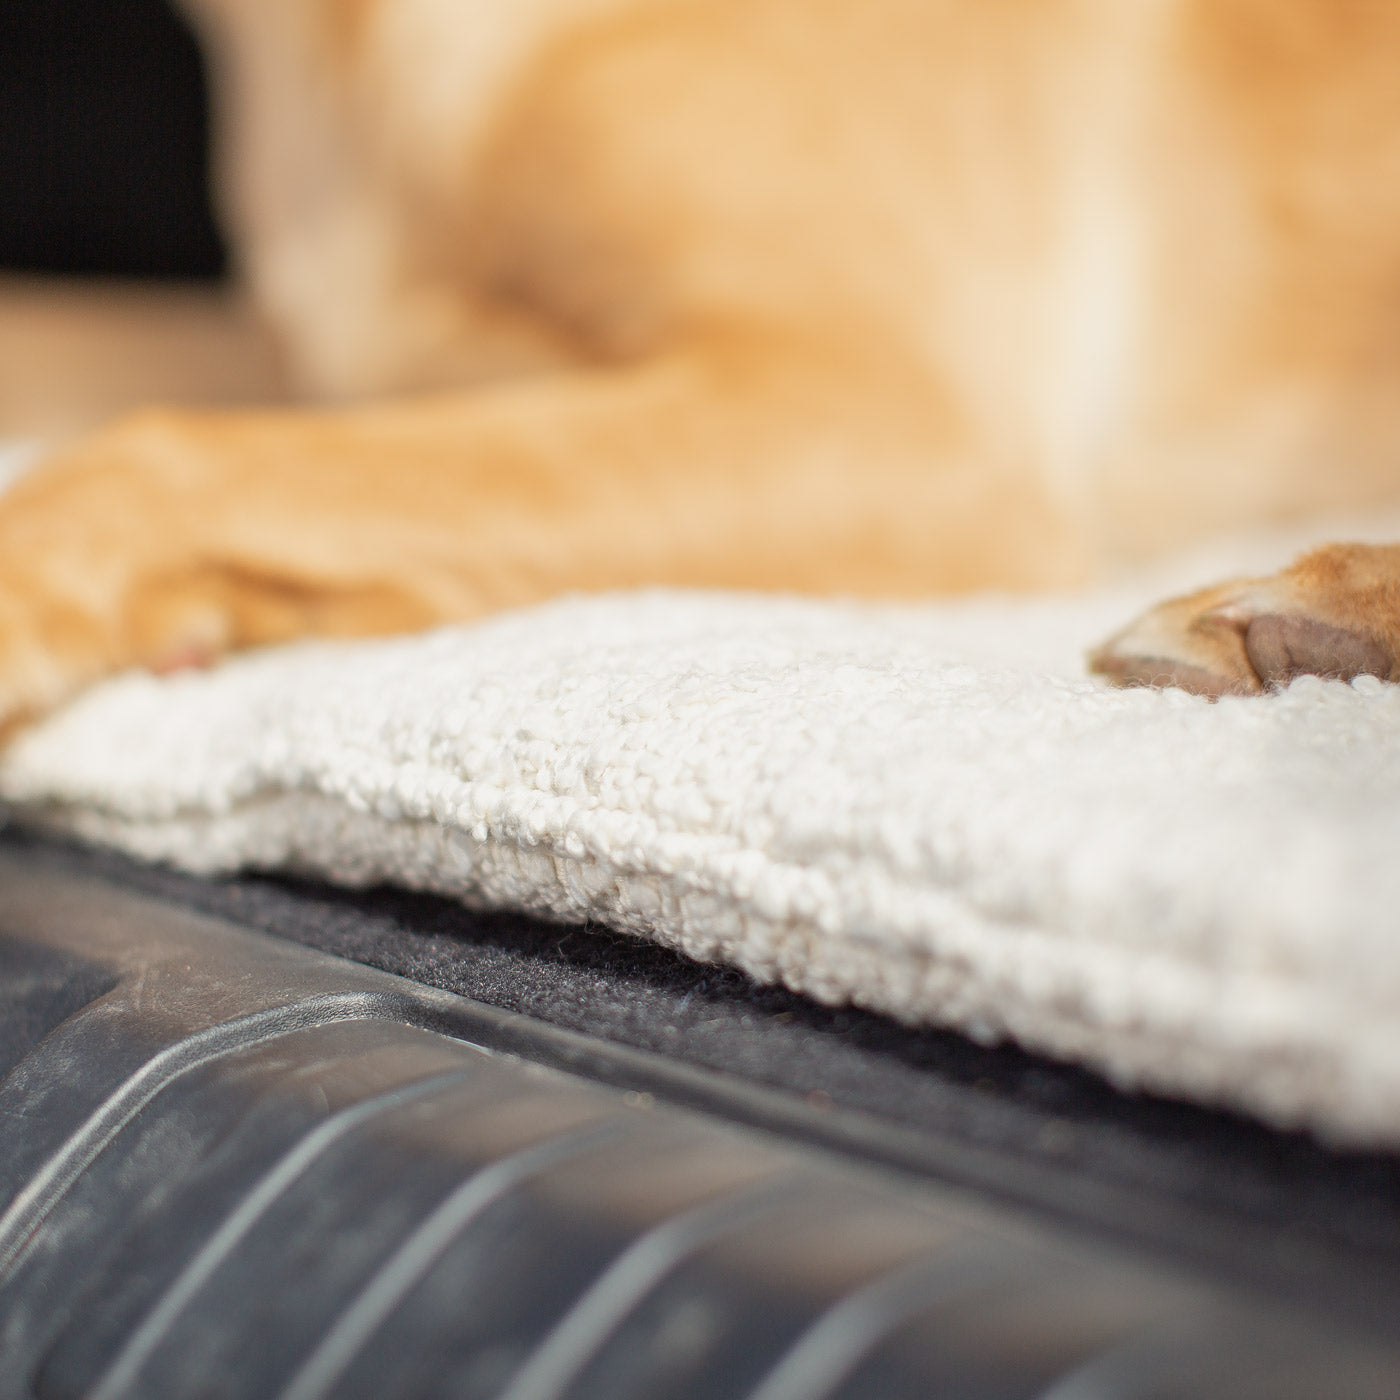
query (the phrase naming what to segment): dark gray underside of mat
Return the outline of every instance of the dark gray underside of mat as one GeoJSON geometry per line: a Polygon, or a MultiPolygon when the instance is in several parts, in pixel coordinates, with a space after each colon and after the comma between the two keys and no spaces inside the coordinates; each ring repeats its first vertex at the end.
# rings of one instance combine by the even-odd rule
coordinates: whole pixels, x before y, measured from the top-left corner
{"type": "Polygon", "coordinates": [[[437,900],[254,880],[204,883],[10,835],[0,854],[0,1396],[287,1395],[579,1397],[1153,1397],[1394,1397],[1400,1362],[1391,1322],[1400,1298],[1400,1198],[1393,1158],[1340,1153],[1224,1115],[1118,1094],[1095,1078],[1033,1058],[820,1007],[605,933],[467,913],[437,900]]]}

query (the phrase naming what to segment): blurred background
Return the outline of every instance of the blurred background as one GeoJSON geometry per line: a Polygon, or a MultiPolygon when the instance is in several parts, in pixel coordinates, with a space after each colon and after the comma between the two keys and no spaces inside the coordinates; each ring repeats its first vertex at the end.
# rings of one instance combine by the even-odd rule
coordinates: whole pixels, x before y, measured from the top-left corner
{"type": "Polygon", "coordinates": [[[210,197],[208,96],[199,50],[187,27],[165,0],[0,0],[0,438],[59,439],[145,401],[248,402],[280,397],[281,381],[272,344],[238,293],[210,197]]]}

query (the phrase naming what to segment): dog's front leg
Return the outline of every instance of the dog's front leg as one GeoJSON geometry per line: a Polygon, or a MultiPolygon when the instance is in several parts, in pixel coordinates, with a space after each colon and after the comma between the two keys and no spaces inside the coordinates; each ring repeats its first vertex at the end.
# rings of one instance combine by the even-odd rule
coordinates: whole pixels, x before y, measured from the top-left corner
{"type": "Polygon", "coordinates": [[[888,375],[817,355],[759,349],[751,337],[609,368],[586,369],[445,397],[338,411],[213,414],[150,411],[103,431],[44,465],[0,501],[0,722],[10,724],[46,710],[100,676],[131,665],[165,668],[210,659],[231,649],[307,635],[350,636],[408,630],[564,593],[654,583],[900,595],[981,585],[1037,585],[1064,579],[1074,566],[1073,539],[1032,484],[962,459],[945,419],[907,393],[883,394],[888,375]]]}

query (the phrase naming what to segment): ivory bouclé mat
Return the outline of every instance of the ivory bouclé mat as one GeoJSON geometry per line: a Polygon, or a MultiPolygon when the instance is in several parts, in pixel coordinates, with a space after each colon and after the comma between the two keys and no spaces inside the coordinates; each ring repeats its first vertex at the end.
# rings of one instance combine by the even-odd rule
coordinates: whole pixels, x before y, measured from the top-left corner
{"type": "Polygon", "coordinates": [[[1166,576],[1076,597],[891,606],[719,594],[654,592],[568,599],[471,625],[382,642],[300,645],[237,659],[206,673],[113,679],[18,739],[0,761],[0,793],[18,818],[200,873],[281,868],[354,884],[389,881],[486,905],[602,923],[830,1000],[1019,1044],[1094,1067],[1115,1081],[1222,1103],[1341,1141],[1400,1144],[1400,687],[1303,679],[1281,694],[1212,703],[1176,692],[1115,691],[1084,674],[1082,653],[1163,586],[1166,576]]]}

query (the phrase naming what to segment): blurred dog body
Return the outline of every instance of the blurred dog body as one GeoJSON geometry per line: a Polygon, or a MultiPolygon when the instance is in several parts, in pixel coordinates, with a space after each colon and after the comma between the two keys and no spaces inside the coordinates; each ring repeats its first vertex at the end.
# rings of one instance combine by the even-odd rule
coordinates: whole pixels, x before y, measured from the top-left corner
{"type": "MultiPolygon", "coordinates": [[[[1400,499],[1400,10],[1382,0],[215,0],[188,0],[210,56],[220,103],[224,209],[245,273],[313,396],[357,403],[260,414],[146,413],[58,455],[0,507],[0,713],[18,719],[121,664],[163,665],[308,633],[356,635],[467,617],[567,590],[661,582],[908,596],[978,587],[1048,587],[1239,525],[1400,499]]],[[[1359,667],[1390,675],[1400,650],[1400,559],[1386,555],[1223,591],[1100,655],[1111,675],[1247,691],[1299,668],[1352,672],[1357,635],[1378,646],[1359,667]],[[1295,629],[1271,672],[1249,629],[1280,614],[1295,629]]]]}

